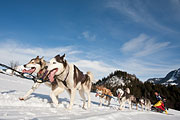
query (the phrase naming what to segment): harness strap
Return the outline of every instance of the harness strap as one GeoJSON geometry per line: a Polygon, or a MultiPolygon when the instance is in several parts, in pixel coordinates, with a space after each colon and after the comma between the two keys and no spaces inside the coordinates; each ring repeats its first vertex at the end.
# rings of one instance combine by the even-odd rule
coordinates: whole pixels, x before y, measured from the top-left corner
{"type": "MultiPolygon", "coordinates": [[[[63,79],[65,80],[60,80],[64,85],[67,89],[67,82],[66,81],[69,74],[69,65],[68,67],[68,72],[65,78],[63,79]]],[[[64,70],[59,74],[61,75],[66,71],[64,70]]],[[[56,75],[55,77],[58,79],[56,75]]]]}
{"type": "Polygon", "coordinates": [[[0,66],[10,69],[13,71],[14,71],[20,74],[21,76],[21,77],[25,78],[29,80],[33,80],[35,84],[37,82],[40,83],[47,82],[47,80],[39,79],[31,74],[27,73],[24,73],[16,70],[4,64],[1,64],[0,62],[0,66]],[[29,78],[24,75],[27,74],[31,76],[33,78],[29,78]]]}
{"type": "Polygon", "coordinates": [[[5,67],[12,70],[13,71],[14,71],[22,75],[23,75],[23,73],[12,68],[4,64],[1,64],[0,62],[0,66],[5,67]]]}
{"type": "Polygon", "coordinates": [[[65,80],[61,82],[66,86],[64,87],[67,87],[67,83],[66,80],[69,74],[69,71],[68,74],[67,74],[65,79],[63,79],[65,80]]]}

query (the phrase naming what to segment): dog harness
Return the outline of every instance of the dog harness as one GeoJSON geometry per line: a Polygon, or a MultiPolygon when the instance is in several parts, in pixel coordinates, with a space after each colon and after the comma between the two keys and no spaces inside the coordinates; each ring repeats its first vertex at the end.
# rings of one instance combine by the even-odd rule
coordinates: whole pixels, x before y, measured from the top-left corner
{"type": "MultiPolygon", "coordinates": [[[[65,80],[61,80],[59,79],[64,85],[67,89],[68,87],[67,86],[67,82],[66,81],[69,74],[69,65],[68,68],[68,72],[65,78],[63,79],[65,80]]],[[[65,70],[61,72],[60,75],[62,75],[65,71],[65,70]]],[[[56,79],[58,79],[56,75],[55,78],[56,79]]],[[[65,69],[66,69],[66,68],[65,67],[65,69]]],[[[58,74],[58,76],[59,76],[59,75],[58,74]]]]}

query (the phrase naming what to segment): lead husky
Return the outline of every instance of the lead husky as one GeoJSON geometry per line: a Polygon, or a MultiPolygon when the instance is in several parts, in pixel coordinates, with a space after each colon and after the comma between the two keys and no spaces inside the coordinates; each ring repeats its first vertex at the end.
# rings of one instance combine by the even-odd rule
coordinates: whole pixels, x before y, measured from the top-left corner
{"type": "MultiPolygon", "coordinates": [[[[31,61],[24,65],[25,68],[30,68],[29,70],[25,70],[24,68],[23,72],[26,73],[32,74],[34,75],[38,75],[36,76],[40,78],[41,77],[42,77],[43,74],[46,69],[45,70],[46,62],[43,58],[44,57],[40,58],[39,57],[38,55],[37,57],[30,60],[31,61]]],[[[33,84],[32,88],[28,91],[26,93],[24,96],[19,98],[19,100],[25,100],[39,87],[41,83],[37,83],[37,82],[33,84]]],[[[55,89],[57,87],[57,83],[56,82],[52,83],[48,82],[45,82],[46,85],[50,87],[52,87],[52,89],[55,89]]]]}
{"type": "Polygon", "coordinates": [[[70,89],[70,104],[68,108],[68,109],[72,109],[76,92],[76,90],[79,90],[79,93],[82,98],[83,98],[83,108],[85,108],[86,99],[84,93],[86,93],[88,97],[88,108],[90,108],[91,98],[90,99],[90,94],[93,78],[93,74],[90,72],[85,73],[87,74],[83,74],[75,65],[71,64],[70,64],[64,59],[65,55],[65,54],[62,56],[58,55],[51,59],[49,62],[47,70],[48,70],[48,75],[47,75],[50,81],[53,82],[55,77],[59,87],[53,90],[52,91],[50,95],[54,104],[57,106],[58,105],[58,101],[56,97],[58,95],[64,91],[64,89],[70,89]]]}

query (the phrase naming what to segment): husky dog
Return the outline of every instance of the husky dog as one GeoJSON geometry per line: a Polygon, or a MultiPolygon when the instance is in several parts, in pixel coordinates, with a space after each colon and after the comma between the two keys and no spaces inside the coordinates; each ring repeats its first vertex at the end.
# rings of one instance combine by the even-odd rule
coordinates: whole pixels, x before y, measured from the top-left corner
{"type": "Polygon", "coordinates": [[[108,102],[108,107],[110,104],[111,98],[113,95],[111,91],[111,90],[108,89],[102,86],[97,86],[96,89],[97,87],[96,92],[96,97],[99,96],[100,104],[99,106],[101,107],[102,105],[102,99],[104,98],[106,103],[107,100],[108,102]]]}
{"type": "Polygon", "coordinates": [[[125,91],[123,91],[123,90],[119,88],[119,89],[116,90],[116,92],[118,96],[118,100],[120,105],[119,109],[122,110],[126,102],[128,102],[130,111],[132,108],[132,102],[133,104],[136,100],[137,99],[133,96],[135,95],[130,95],[130,89],[128,88],[127,87],[125,91]]]}
{"type": "MultiPolygon", "coordinates": [[[[38,78],[41,78],[46,69],[45,70],[46,62],[43,58],[44,57],[40,58],[39,57],[38,55],[37,57],[30,60],[31,61],[24,65],[25,68],[29,68],[31,69],[27,70],[24,69],[22,72],[31,74],[36,75],[37,75],[38,78]]],[[[39,87],[41,83],[36,82],[29,91],[28,90],[24,96],[19,98],[19,100],[25,100],[39,87]]],[[[57,83],[56,82],[52,83],[48,82],[45,82],[46,85],[50,87],[52,87],[52,89],[55,89],[57,87],[57,83]]]]}
{"type": "Polygon", "coordinates": [[[140,98],[138,102],[141,106],[142,112],[144,108],[146,111],[146,108],[148,112],[149,111],[151,110],[151,101],[149,99],[145,98],[140,98]],[[144,107],[143,108],[143,106],[144,106],[144,107]]]}
{"type": "Polygon", "coordinates": [[[86,99],[84,93],[86,93],[88,97],[88,108],[90,108],[91,99],[90,98],[90,93],[93,79],[93,75],[90,71],[85,74],[78,69],[74,64],[70,64],[64,59],[65,55],[65,54],[62,56],[58,55],[53,58],[49,61],[48,68],[47,67],[48,72],[47,76],[51,82],[53,82],[55,78],[57,82],[59,87],[58,87],[51,92],[50,95],[55,106],[59,105],[58,104],[58,101],[56,97],[58,95],[64,91],[64,89],[69,89],[70,91],[70,104],[68,108],[68,109],[72,109],[76,92],[76,90],[80,90],[79,91],[80,96],[83,98],[83,108],[85,108],[86,99]]]}

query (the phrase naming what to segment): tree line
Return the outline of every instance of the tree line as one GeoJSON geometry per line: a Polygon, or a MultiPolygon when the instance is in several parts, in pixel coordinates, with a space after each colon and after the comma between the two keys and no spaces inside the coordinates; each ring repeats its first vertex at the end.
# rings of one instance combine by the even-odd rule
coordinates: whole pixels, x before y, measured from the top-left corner
{"type": "Polygon", "coordinates": [[[93,84],[92,89],[92,91],[94,91],[96,90],[96,86],[103,86],[111,90],[114,96],[117,96],[116,91],[119,88],[125,89],[126,87],[130,88],[132,94],[137,98],[145,97],[146,98],[150,99],[151,103],[154,104],[157,102],[156,98],[154,94],[155,91],[158,91],[162,97],[167,99],[167,106],[170,108],[177,109],[175,110],[180,110],[180,88],[176,86],[169,85],[167,86],[159,84],[155,84],[148,82],[143,82],[138,79],[135,75],[127,74],[129,73],[122,71],[118,70],[110,74],[106,77],[105,77],[93,84]],[[107,82],[114,76],[116,76],[119,80],[123,80],[124,81],[124,85],[112,85],[112,83],[107,82]]]}

